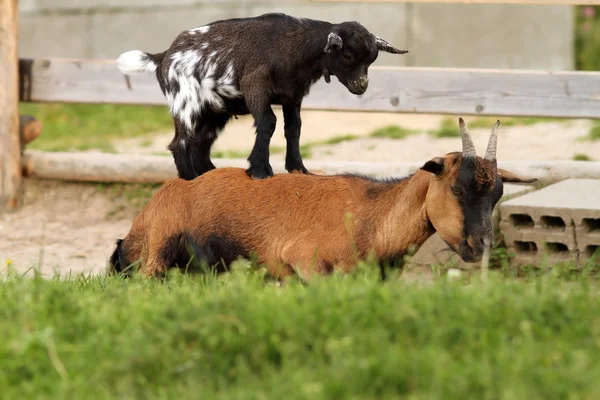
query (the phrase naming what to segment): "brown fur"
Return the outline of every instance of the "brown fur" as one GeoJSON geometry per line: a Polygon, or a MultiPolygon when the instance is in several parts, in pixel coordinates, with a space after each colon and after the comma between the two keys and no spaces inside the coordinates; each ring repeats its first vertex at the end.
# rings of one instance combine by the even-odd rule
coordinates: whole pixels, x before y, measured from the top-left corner
{"type": "MultiPolygon", "coordinates": [[[[466,241],[463,212],[457,196],[453,192],[461,167],[461,152],[432,159],[413,175],[397,182],[382,182],[355,176],[323,176],[299,174],[281,174],[265,180],[253,180],[240,168],[221,168],[210,171],[190,181],[179,179],[170,180],[160,188],[144,210],[138,215],[122,245],[123,258],[132,263],[143,255],[140,270],[147,276],[164,273],[171,265],[166,265],[160,256],[168,246],[182,245],[167,239],[186,234],[197,244],[207,243],[213,234],[230,241],[247,253],[256,253],[259,262],[264,263],[272,276],[281,277],[296,273],[307,281],[311,273],[328,274],[334,269],[349,272],[357,260],[372,252],[380,262],[402,257],[413,244],[419,246],[437,230],[445,241],[464,258],[462,243],[466,241]],[[431,173],[439,167],[438,175],[431,173]]],[[[496,186],[497,175],[486,161],[478,157],[474,174],[477,188],[496,186]]],[[[522,178],[506,171],[498,170],[503,179],[524,182],[522,178]]],[[[491,218],[491,212],[483,218],[491,218]]]]}

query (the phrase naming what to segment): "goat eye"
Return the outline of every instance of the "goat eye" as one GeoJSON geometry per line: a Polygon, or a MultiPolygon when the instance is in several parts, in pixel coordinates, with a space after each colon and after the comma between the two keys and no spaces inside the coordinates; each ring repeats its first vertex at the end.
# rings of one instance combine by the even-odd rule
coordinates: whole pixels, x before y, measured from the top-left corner
{"type": "Polygon", "coordinates": [[[342,55],[343,60],[347,62],[351,62],[352,61],[352,57],[348,54],[344,53],[342,55]]]}

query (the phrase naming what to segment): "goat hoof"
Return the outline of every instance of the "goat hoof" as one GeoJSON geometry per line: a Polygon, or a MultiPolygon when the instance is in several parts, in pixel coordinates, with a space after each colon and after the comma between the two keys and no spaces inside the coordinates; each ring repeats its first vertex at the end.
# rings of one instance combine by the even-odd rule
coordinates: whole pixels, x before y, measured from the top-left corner
{"type": "Polygon", "coordinates": [[[272,169],[269,165],[264,167],[251,167],[246,170],[247,175],[251,177],[252,179],[256,180],[260,180],[268,178],[274,176],[272,169]]]}
{"type": "Polygon", "coordinates": [[[286,170],[290,173],[294,173],[309,174],[308,170],[302,164],[298,166],[294,165],[295,166],[287,166],[286,164],[286,170]]]}
{"type": "Polygon", "coordinates": [[[306,168],[301,168],[303,169],[292,169],[288,170],[288,172],[294,174],[310,174],[306,168]]]}

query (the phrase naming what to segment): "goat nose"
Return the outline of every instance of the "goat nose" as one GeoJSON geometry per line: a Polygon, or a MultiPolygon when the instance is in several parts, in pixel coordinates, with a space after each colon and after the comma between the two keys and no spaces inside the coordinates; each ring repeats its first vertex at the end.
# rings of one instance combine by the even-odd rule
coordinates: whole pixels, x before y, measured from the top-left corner
{"type": "Polygon", "coordinates": [[[360,87],[364,89],[368,87],[368,84],[369,80],[367,76],[364,76],[359,79],[359,83],[360,87]]]}

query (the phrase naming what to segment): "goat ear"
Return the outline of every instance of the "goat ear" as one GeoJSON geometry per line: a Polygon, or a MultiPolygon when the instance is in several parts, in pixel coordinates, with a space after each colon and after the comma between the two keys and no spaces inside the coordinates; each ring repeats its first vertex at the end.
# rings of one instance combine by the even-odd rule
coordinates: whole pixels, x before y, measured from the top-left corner
{"type": "Polygon", "coordinates": [[[518,176],[518,175],[506,170],[498,168],[497,172],[503,182],[522,183],[535,183],[537,180],[537,178],[529,178],[518,176]]]}
{"type": "Polygon", "coordinates": [[[440,157],[436,157],[426,162],[420,169],[431,173],[435,175],[440,175],[444,170],[444,159],[440,157]]]}
{"type": "Polygon", "coordinates": [[[403,54],[408,53],[408,50],[401,50],[394,47],[388,42],[379,37],[375,36],[377,46],[378,50],[383,51],[394,54],[403,54]]]}
{"type": "Polygon", "coordinates": [[[324,52],[330,52],[332,48],[334,48],[341,49],[343,42],[341,38],[338,34],[331,32],[333,33],[329,33],[327,43],[325,49],[324,47],[324,52]]]}

